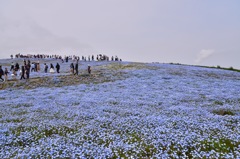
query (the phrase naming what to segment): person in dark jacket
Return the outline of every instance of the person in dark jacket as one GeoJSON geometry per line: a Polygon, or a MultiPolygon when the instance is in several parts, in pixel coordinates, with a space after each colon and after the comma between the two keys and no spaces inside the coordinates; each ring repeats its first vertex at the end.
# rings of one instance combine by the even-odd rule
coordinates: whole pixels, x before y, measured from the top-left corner
{"type": "Polygon", "coordinates": [[[52,63],[50,65],[50,73],[55,73],[54,67],[52,63]]]}
{"type": "Polygon", "coordinates": [[[91,67],[92,66],[88,65],[88,73],[91,74],[91,67]]]}
{"type": "Polygon", "coordinates": [[[15,71],[18,71],[20,68],[18,63],[16,63],[15,66],[15,71]]]}
{"type": "Polygon", "coordinates": [[[34,68],[35,72],[39,71],[37,69],[38,65],[36,61],[34,64],[35,65],[34,68]]]}
{"type": "Polygon", "coordinates": [[[7,68],[5,68],[4,75],[5,81],[8,81],[8,75],[9,73],[7,68]]]}
{"type": "Polygon", "coordinates": [[[70,67],[71,73],[74,74],[74,64],[72,63],[71,62],[70,67]]]}
{"type": "Polygon", "coordinates": [[[21,76],[20,80],[25,79],[25,75],[24,77],[25,73],[25,67],[23,65],[21,68],[21,76]]]}
{"type": "Polygon", "coordinates": [[[12,62],[10,70],[11,71],[15,70],[14,69],[14,63],[12,62]]]}
{"type": "Polygon", "coordinates": [[[25,70],[27,78],[28,79],[29,79],[30,73],[30,69],[29,65],[27,65],[25,66],[25,70]]]}
{"type": "Polygon", "coordinates": [[[78,75],[78,62],[76,62],[75,67],[75,71],[74,75],[78,75]]]}
{"type": "Polygon", "coordinates": [[[2,66],[0,64],[0,78],[3,82],[5,80],[1,77],[4,75],[4,71],[2,70],[2,66]]]}
{"type": "Polygon", "coordinates": [[[54,67],[52,63],[50,65],[50,69],[54,69],[54,67]]]}
{"type": "Polygon", "coordinates": [[[44,66],[44,70],[46,74],[48,71],[48,66],[45,62],[44,66]]]}
{"type": "Polygon", "coordinates": [[[60,70],[60,66],[57,62],[56,67],[57,73],[61,73],[58,71],[60,70]]]}

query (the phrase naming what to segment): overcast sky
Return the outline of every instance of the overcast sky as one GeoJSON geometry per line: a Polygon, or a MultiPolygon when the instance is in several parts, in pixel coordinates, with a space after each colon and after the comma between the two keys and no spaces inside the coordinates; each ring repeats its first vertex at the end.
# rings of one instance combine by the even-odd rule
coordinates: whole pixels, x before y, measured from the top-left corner
{"type": "Polygon", "coordinates": [[[30,53],[42,53],[66,55],[88,55],[102,53],[110,56],[115,55],[127,61],[178,63],[231,67],[240,68],[240,0],[0,0],[0,58],[4,58],[8,57],[12,54],[21,53],[25,54],[30,53]]]}

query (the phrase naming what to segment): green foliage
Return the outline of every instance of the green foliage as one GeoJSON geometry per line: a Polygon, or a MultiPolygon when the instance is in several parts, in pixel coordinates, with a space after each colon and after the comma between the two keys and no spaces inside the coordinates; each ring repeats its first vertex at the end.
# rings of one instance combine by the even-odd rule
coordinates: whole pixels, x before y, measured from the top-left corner
{"type": "Polygon", "coordinates": [[[214,101],[214,105],[223,105],[223,102],[221,101],[214,101]]]}
{"type": "Polygon", "coordinates": [[[9,123],[20,123],[24,121],[26,119],[22,118],[17,118],[13,119],[7,119],[6,122],[9,123]]]}
{"type": "Polygon", "coordinates": [[[240,141],[236,142],[229,139],[221,138],[222,139],[214,140],[215,139],[201,141],[199,146],[200,146],[201,151],[206,151],[206,152],[214,150],[215,152],[224,153],[222,154],[234,152],[234,150],[240,143],[240,141]]]}
{"type": "Polygon", "coordinates": [[[235,115],[235,113],[234,113],[230,110],[218,109],[220,110],[214,110],[213,113],[215,114],[224,116],[225,115],[235,115]]]}

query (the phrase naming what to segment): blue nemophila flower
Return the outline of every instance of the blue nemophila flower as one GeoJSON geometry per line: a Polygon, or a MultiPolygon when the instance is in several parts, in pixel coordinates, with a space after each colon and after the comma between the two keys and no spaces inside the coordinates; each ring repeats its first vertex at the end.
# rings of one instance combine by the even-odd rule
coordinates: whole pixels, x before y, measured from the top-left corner
{"type": "Polygon", "coordinates": [[[116,157],[135,158],[166,158],[170,157],[175,158],[236,158],[240,156],[240,134],[240,120],[239,116],[240,108],[240,98],[236,95],[240,94],[239,73],[203,68],[178,66],[163,64],[151,64],[155,69],[134,69],[125,70],[129,75],[127,79],[95,84],[84,84],[54,88],[37,88],[33,90],[3,90],[0,94],[0,142],[1,148],[0,157],[10,158],[19,157],[45,158],[51,156],[58,158],[112,158],[116,157]]]}

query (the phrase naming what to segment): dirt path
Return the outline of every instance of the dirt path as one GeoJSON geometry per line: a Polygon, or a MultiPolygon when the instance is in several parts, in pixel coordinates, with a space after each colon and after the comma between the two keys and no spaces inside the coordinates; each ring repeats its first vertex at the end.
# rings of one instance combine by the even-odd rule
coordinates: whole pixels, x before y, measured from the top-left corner
{"type": "Polygon", "coordinates": [[[52,76],[40,77],[36,77],[25,80],[13,79],[6,82],[4,82],[0,83],[0,90],[11,88],[12,89],[32,89],[40,87],[61,87],[65,86],[83,84],[87,84],[94,83],[94,84],[106,82],[112,82],[116,80],[119,80],[127,78],[127,73],[119,71],[117,71],[97,70],[99,71],[92,74],[91,74],[69,75],[71,74],[65,75],[52,76]]]}

